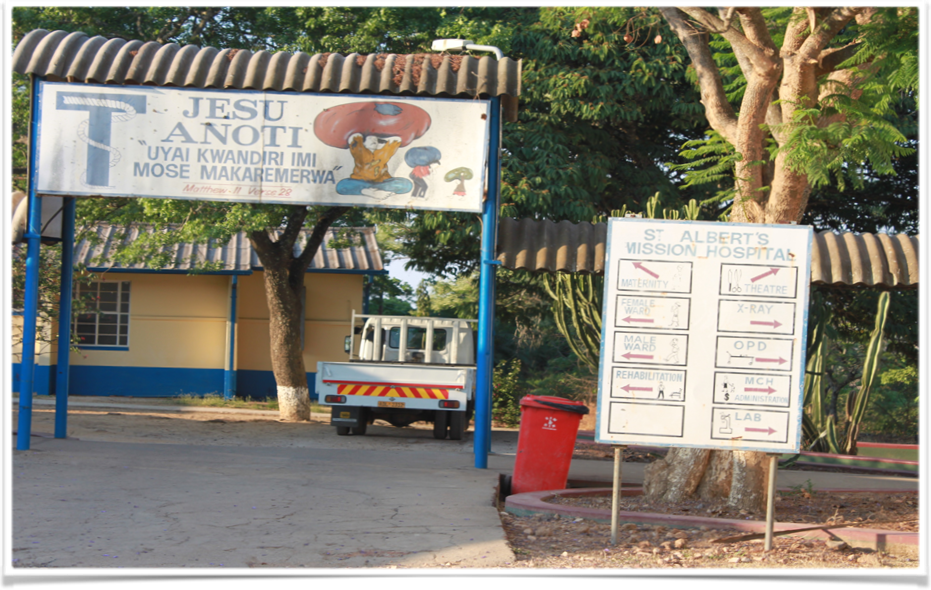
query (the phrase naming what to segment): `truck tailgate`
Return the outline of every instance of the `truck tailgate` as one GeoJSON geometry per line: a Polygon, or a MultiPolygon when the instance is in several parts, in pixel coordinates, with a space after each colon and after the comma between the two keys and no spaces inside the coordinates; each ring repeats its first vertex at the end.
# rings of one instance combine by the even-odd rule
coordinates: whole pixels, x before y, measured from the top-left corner
{"type": "Polygon", "coordinates": [[[470,367],[454,367],[431,365],[413,364],[347,363],[319,362],[316,378],[316,390],[322,403],[326,394],[337,394],[351,396],[393,397],[412,399],[446,399],[459,398],[465,400],[471,399],[474,380],[475,369],[470,367]]]}

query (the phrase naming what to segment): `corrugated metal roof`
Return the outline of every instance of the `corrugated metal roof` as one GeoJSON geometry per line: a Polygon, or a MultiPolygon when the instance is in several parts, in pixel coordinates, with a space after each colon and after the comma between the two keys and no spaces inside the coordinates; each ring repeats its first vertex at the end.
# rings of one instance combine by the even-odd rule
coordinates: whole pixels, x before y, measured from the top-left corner
{"type": "MultiPolygon", "coordinates": [[[[920,238],[904,235],[836,233],[826,231],[815,234],[812,249],[812,283],[839,286],[862,286],[893,289],[917,288],[919,276],[918,255],[920,238]]],[[[505,268],[542,272],[567,272],[591,274],[603,274],[607,236],[607,224],[558,222],[523,219],[500,218],[499,222],[497,258],[505,268]]]]}
{"type": "Polygon", "coordinates": [[[48,31],[39,28],[26,34],[14,50],[12,67],[15,72],[34,75],[56,81],[83,83],[281,91],[443,96],[452,97],[501,97],[506,120],[517,121],[517,101],[520,91],[521,61],[504,58],[499,61],[489,55],[478,58],[462,55],[427,54],[406,55],[384,54],[314,54],[226,49],[107,38],[99,36],[91,37],[82,32],[48,31]]]}
{"type": "MultiPolygon", "coordinates": [[[[110,253],[119,245],[130,243],[142,233],[151,233],[155,230],[150,226],[137,223],[127,227],[101,223],[90,229],[99,237],[99,244],[93,246],[87,238],[75,246],[75,264],[85,264],[90,271],[101,272],[109,270],[130,271],[164,271],[187,272],[193,268],[194,262],[222,263],[220,273],[238,273],[247,274],[263,268],[246,234],[242,232],[236,234],[226,245],[180,243],[167,246],[161,252],[171,254],[172,262],[165,267],[153,268],[142,262],[129,265],[113,264],[109,262],[110,253]],[[101,255],[106,262],[102,263],[97,261],[101,255]]],[[[349,228],[358,238],[358,244],[349,248],[329,248],[328,244],[337,237],[338,230],[332,228],[327,231],[324,241],[311,263],[308,272],[333,272],[376,273],[384,270],[380,251],[376,241],[374,228],[349,228]]],[[[295,254],[299,253],[312,232],[308,229],[303,231],[295,247],[295,254]]]]}

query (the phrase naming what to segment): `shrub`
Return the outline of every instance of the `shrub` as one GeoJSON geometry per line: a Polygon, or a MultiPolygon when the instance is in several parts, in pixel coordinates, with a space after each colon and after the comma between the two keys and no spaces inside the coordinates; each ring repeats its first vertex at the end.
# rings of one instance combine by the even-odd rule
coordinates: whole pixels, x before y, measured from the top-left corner
{"type": "Polygon", "coordinates": [[[521,362],[517,359],[500,361],[494,370],[494,385],[492,395],[492,419],[506,427],[513,427],[519,424],[521,415],[520,404],[520,399],[527,393],[520,380],[521,362]]]}

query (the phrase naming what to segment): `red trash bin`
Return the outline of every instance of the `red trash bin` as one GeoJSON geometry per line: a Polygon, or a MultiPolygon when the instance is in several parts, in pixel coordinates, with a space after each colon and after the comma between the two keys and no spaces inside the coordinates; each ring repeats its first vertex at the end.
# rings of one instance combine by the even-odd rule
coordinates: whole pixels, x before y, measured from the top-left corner
{"type": "Polygon", "coordinates": [[[521,399],[521,418],[517,454],[511,484],[511,494],[545,490],[556,490],[565,489],[579,425],[582,416],[589,413],[589,408],[582,403],[558,397],[529,395],[521,399]]]}

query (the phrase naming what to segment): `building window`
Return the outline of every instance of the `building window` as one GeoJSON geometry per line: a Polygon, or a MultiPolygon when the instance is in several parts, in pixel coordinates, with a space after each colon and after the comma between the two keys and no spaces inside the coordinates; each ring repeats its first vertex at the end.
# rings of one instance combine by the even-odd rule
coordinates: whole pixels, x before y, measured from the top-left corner
{"type": "Polygon", "coordinates": [[[94,282],[87,284],[77,284],[75,297],[86,301],[89,312],[76,315],[74,329],[79,347],[128,347],[129,312],[130,306],[130,281],[120,282],[94,282]]]}

